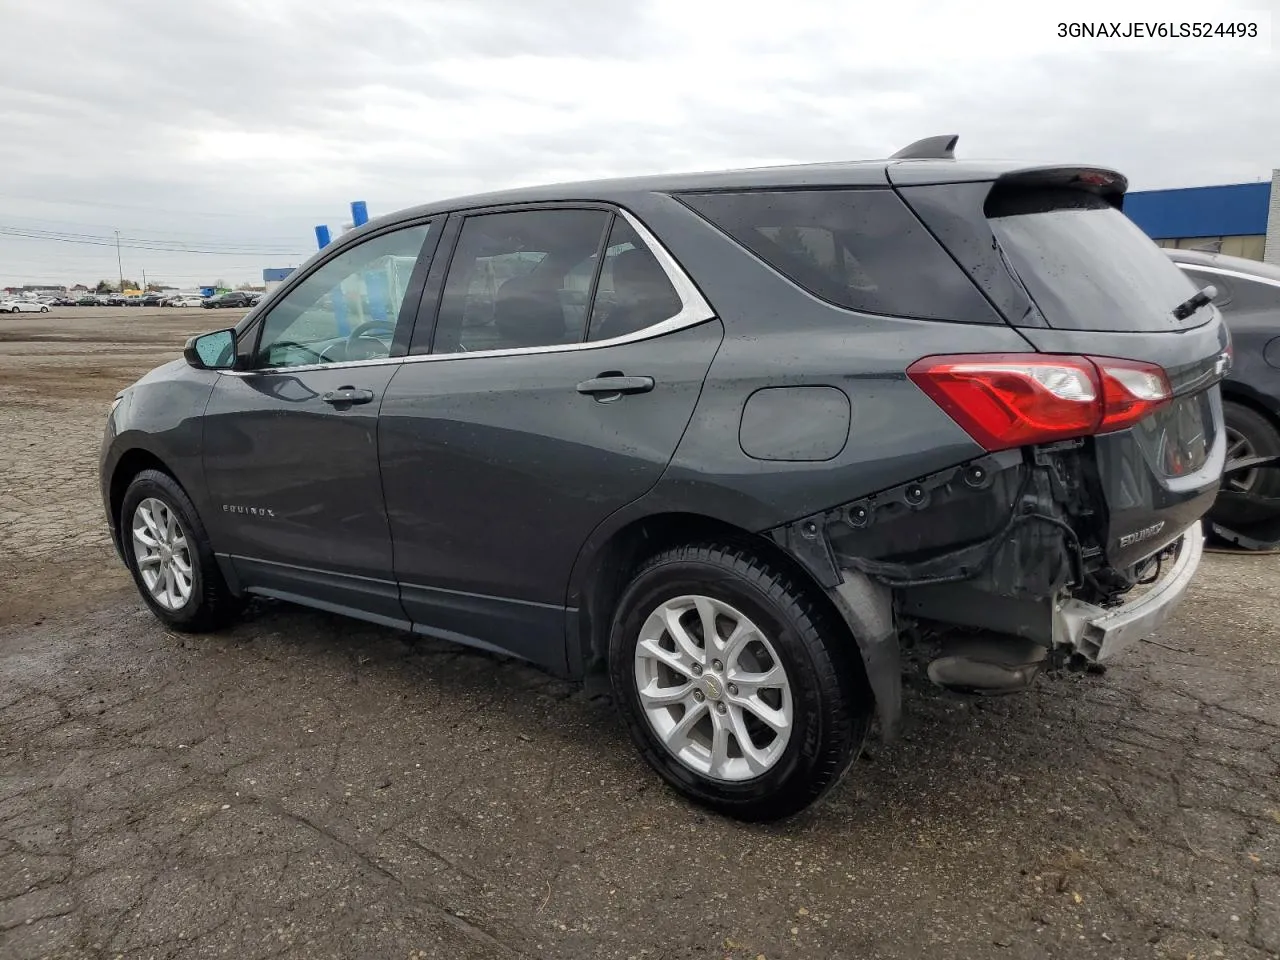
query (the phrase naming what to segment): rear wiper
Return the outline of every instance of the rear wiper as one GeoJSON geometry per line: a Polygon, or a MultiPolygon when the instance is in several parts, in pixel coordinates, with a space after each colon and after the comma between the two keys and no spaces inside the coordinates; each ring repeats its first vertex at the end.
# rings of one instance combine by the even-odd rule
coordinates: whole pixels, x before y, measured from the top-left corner
{"type": "Polygon", "coordinates": [[[1179,321],[1187,319],[1202,307],[1211,303],[1218,293],[1216,286],[1208,285],[1199,291],[1173,309],[1173,316],[1179,321]]]}

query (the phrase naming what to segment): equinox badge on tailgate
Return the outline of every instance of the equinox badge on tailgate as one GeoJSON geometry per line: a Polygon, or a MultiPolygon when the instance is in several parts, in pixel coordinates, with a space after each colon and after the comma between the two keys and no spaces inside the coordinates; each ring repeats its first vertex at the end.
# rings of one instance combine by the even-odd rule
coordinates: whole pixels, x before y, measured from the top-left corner
{"type": "Polygon", "coordinates": [[[1159,521],[1159,522],[1131,533],[1121,536],[1119,540],[1119,546],[1123,548],[1148,540],[1158,535],[1165,525],[1165,521],[1159,521]]]}

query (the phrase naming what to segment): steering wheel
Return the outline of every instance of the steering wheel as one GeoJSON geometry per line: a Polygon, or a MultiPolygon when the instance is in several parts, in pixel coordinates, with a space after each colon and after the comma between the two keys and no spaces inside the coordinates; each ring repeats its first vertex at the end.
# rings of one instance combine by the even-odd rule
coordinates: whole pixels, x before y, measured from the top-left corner
{"type": "Polygon", "coordinates": [[[349,333],[347,338],[349,342],[360,338],[370,331],[378,327],[385,327],[390,332],[394,332],[396,325],[394,321],[382,319],[376,319],[359,324],[354,330],[349,333]]]}
{"type": "MultiPolygon", "coordinates": [[[[356,351],[356,344],[360,341],[376,340],[377,336],[370,336],[373,332],[379,329],[393,335],[396,325],[394,321],[378,319],[365,322],[358,325],[347,335],[345,351],[349,359],[356,351]]],[[[374,359],[368,356],[361,359],[374,359]]]]}

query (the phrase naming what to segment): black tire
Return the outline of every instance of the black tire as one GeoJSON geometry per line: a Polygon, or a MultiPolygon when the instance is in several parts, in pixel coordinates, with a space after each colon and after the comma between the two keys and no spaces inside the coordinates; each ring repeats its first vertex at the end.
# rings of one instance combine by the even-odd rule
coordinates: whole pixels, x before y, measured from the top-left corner
{"type": "Polygon", "coordinates": [[[231,594],[211,549],[206,531],[192,503],[180,485],[166,473],[150,468],[141,472],[132,480],[123,497],[118,523],[124,557],[142,598],[157,618],[175,630],[192,633],[208,632],[226,626],[242,609],[243,603],[231,594]],[[133,539],[132,524],[138,505],[148,498],[159,500],[176,515],[188,542],[188,556],[192,572],[190,594],[184,605],[175,609],[165,608],[153,597],[142,576],[133,539]]]}
{"type": "MultiPolygon", "coordinates": [[[[1225,422],[1229,434],[1234,434],[1247,445],[1248,456],[1280,456],[1280,432],[1268,418],[1251,407],[1232,401],[1225,401],[1223,405],[1225,422]]],[[[1245,475],[1246,484],[1234,483],[1230,476],[1224,482],[1224,487],[1231,490],[1244,491],[1263,497],[1280,497],[1280,468],[1264,468],[1245,475]]]]}
{"type": "Polygon", "coordinates": [[[661,553],[642,564],[620,598],[610,632],[609,668],[613,695],[629,733],[646,761],[676,790],[699,803],[741,820],[770,821],[793,815],[811,805],[839,781],[859,753],[867,736],[873,702],[852,637],[797,576],[737,544],[704,543],[681,546],[661,553]],[[786,673],[792,696],[792,729],[787,743],[772,766],[751,779],[717,779],[691,768],[669,751],[648,720],[637,690],[635,658],[645,620],[665,601],[685,595],[701,595],[729,605],[746,615],[769,639],[786,673]]]}

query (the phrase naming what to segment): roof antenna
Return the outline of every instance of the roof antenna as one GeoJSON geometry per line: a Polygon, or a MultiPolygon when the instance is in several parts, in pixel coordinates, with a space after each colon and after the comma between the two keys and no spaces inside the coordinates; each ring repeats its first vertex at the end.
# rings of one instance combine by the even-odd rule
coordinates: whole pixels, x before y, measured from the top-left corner
{"type": "Polygon", "coordinates": [[[952,134],[929,137],[914,142],[893,154],[889,159],[903,160],[910,159],[955,159],[954,152],[959,135],[952,134]]]}

